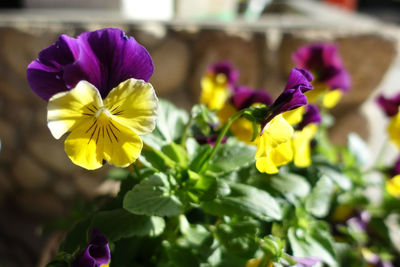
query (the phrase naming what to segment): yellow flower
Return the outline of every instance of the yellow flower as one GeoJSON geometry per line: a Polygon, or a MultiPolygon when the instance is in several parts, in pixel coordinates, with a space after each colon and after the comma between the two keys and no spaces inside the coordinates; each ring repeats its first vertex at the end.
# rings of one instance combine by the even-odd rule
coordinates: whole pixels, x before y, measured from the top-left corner
{"type": "Polygon", "coordinates": [[[272,119],[264,128],[261,136],[257,145],[257,150],[255,155],[256,163],[256,168],[261,172],[272,174],[278,172],[278,167],[288,163],[293,159],[293,150],[291,141],[294,131],[292,126],[283,118],[282,114],[279,114],[272,119]]]}
{"type": "Polygon", "coordinates": [[[386,184],[386,189],[389,194],[394,197],[400,197],[400,174],[399,174],[390,179],[386,181],[385,186],[386,184]]]}
{"type": "Polygon", "coordinates": [[[313,139],[317,132],[318,126],[314,123],[309,123],[301,130],[299,130],[295,131],[292,142],[293,143],[294,157],[294,164],[298,167],[307,167],[311,164],[310,149],[310,143],[312,139],[313,139]]]}
{"type": "Polygon", "coordinates": [[[394,116],[392,117],[389,123],[388,127],[388,131],[390,139],[396,144],[399,149],[400,149],[400,112],[399,112],[394,116]]]}
{"type": "Polygon", "coordinates": [[[65,141],[65,151],[69,158],[77,165],[90,170],[101,168],[104,160],[116,166],[126,167],[135,161],[139,156],[143,145],[139,135],[147,134],[154,129],[157,112],[158,101],[152,85],[143,81],[132,78],[121,83],[109,92],[106,98],[102,99],[98,90],[93,85],[86,81],[81,81],[72,90],[59,93],[51,97],[48,104],[48,126],[53,136],[58,139],[66,133],[70,132],[65,141]]]}
{"type": "Polygon", "coordinates": [[[332,90],[327,86],[322,84],[315,84],[314,86],[314,90],[307,91],[305,94],[307,98],[310,103],[320,103],[324,107],[328,108],[332,108],[337,105],[337,104],[340,100],[343,94],[342,90],[338,89],[332,90]]]}
{"type": "MultiPolygon", "coordinates": [[[[230,130],[235,137],[241,141],[246,143],[248,144],[255,145],[258,141],[258,136],[255,141],[251,141],[253,134],[253,127],[252,122],[243,117],[240,117],[231,124],[230,130]]],[[[236,114],[238,111],[231,103],[227,102],[226,102],[224,106],[219,110],[217,114],[222,124],[224,124],[228,122],[229,118],[236,114]]]]}
{"type": "Polygon", "coordinates": [[[303,118],[303,115],[306,110],[306,106],[302,106],[295,109],[287,111],[283,113],[282,112],[283,117],[288,123],[292,125],[292,126],[301,122],[303,118]]]}
{"type": "Polygon", "coordinates": [[[226,75],[222,73],[215,74],[211,73],[204,76],[201,81],[201,85],[202,91],[201,90],[200,102],[204,104],[212,110],[217,110],[221,109],[226,101],[230,95],[230,91],[228,87],[228,81],[226,75]]]}

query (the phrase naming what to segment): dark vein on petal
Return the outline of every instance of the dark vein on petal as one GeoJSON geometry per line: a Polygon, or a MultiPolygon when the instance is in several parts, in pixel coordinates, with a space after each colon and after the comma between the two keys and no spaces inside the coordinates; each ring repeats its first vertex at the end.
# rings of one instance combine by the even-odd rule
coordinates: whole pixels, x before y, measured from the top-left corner
{"type": "Polygon", "coordinates": [[[120,131],[110,120],[109,122],[111,125],[112,126],[118,131],[120,132],[120,131]]]}
{"type": "Polygon", "coordinates": [[[116,110],[119,106],[116,107],[109,112],[111,113],[116,110]]]}
{"type": "Polygon", "coordinates": [[[91,104],[93,108],[97,111],[99,109],[93,104],[91,104]]]}
{"type": "Polygon", "coordinates": [[[97,128],[97,123],[92,133],[88,142],[88,144],[89,144],[97,128]]]}
{"type": "Polygon", "coordinates": [[[96,112],[91,109],[92,108],[87,107],[87,109],[88,109],[93,113],[94,113],[96,112]]]}
{"type": "Polygon", "coordinates": [[[92,125],[87,129],[85,133],[88,133],[91,128],[96,124],[97,120],[97,119],[96,117],[92,125]]]}
{"type": "MultiPolygon", "coordinates": [[[[118,142],[118,138],[117,137],[110,126],[109,127],[109,128],[111,132],[116,140],[116,142],[118,142]]],[[[110,121],[110,123],[111,123],[111,122],[110,121]]]]}
{"type": "Polygon", "coordinates": [[[91,116],[93,116],[93,114],[86,113],[82,113],[82,115],[91,116]]]}
{"type": "Polygon", "coordinates": [[[120,111],[119,111],[115,113],[111,114],[114,115],[120,115],[125,111],[122,110],[120,111]]]}
{"type": "Polygon", "coordinates": [[[109,138],[111,143],[112,143],[112,140],[107,127],[106,128],[107,134],[109,138]]]}
{"type": "Polygon", "coordinates": [[[104,126],[101,127],[102,131],[102,136],[104,139],[104,126]]]}
{"type": "Polygon", "coordinates": [[[100,134],[100,128],[99,126],[97,133],[96,142],[96,146],[98,143],[98,142],[100,134]]]}

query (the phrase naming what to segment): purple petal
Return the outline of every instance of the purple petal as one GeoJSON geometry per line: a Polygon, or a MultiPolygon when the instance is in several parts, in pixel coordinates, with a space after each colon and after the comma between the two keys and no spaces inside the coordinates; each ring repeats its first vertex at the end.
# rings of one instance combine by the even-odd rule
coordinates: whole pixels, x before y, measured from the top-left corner
{"type": "Polygon", "coordinates": [[[400,174],[400,156],[399,156],[396,161],[391,171],[390,170],[390,175],[393,176],[400,174]]]}
{"type": "Polygon", "coordinates": [[[216,74],[221,73],[225,75],[229,86],[233,87],[237,81],[239,77],[239,71],[235,68],[233,66],[231,62],[226,60],[223,60],[208,67],[208,72],[211,73],[216,74]]]}
{"type": "Polygon", "coordinates": [[[290,73],[289,76],[285,89],[285,90],[290,89],[300,88],[303,93],[309,90],[313,89],[313,87],[310,82],[314,79],[313,78],[312,74],[308,71],[303,69],[297,68],[293,68],[290,73]]]}
{"type": "Polygon", "coordinates": [[[264,123],[264,125],[270,121],[276,116],[286,111],[292,110],[307,104],[307,97],[302,93],[300,88],[296,89],[289,89],[284,91],[275,101],[271,106],[271,113],[268,117],[264,123]]]}
{"type": "Polygon", "coordinates": [[[314,105],[311,105],[309,104],[306,109],[306,111],[303,116],[302,120],[299,125],[298,128],[300,130],[310,123],[320,124],[322,120],[318,107],[314,105]]]}
{"type": "Polygon", "coordinates": [[[350,75],[344,67],[336,46],[337,45],[326,43],[317,43],[300,47],[292,56],[292,58],[297,66],[311,71],[316,74],[316,82],[321,82],[331,87],[331,89],[340,89],[347,92],[351,86],[351,82],[350,75]]]}
{"type": "Polygon", "coordinates": [[[78,38],[80,41],[81,53],[79,59],[72,65],[68,69],[68,74],[65,78],[68,84],[74,84],[83,79],[88,81],[97,87],[97,88],[104,99],[112,88],[116,87],[120,83],[130,78],[141,79],[147,82],[153,73],[154,67],[151,58],[146,49],[142,46],[132,37],[127,37],[121,29],[109,28],[91,32],[82,33],[78,38]]]}
{"type": "Polygon", "coordinates": [[[301,267],[311,267],[320,262],[321,262],[321,259],[316,257],[296,257],[292,256],[293,259],[297,261],[297,264],[294,266],[301,267]]]}
{"type": "Polygon", "coordinates": [[[127,37],[122,30],[110,28],[91,32],[84,32],[75,39],[63,34],[56,43],[43,50],[39,55],[37,60],[33,61],[28,67],[27,72],[28,80],[33,90],[43,99],[47,100],[53,95],[59,92],[68,90],[72,88],[81,80],[87,80],[98,88],[103,98],[107,96],[108,92],[122,82],[130,78],[142,79],[148,81],[154,70],[153,64],[150,56],[144,47],[137,43],[133,37],[127,37]]]}
{"type": "Polygon", "coordinates": [[[391,98],[386,98],[385,96],[381,95],[378,97],[376,101],[379,106],[383,109],[386,114],[386,115],[390,117],[395,115],[398,113],[400,104],[400,93],[397,94],[391,98]]]}
{"type": "Polygon", "coordinates": [[[40,52],[36,60],[31,62],[27,68],[27,79],[33,91],[42,98],[47,101],[53,95],[59,92],[65,91],[69,89],[63,79],[65,66],[73,63],[77,59],[79,52],[78,40],[62,34],[56,42],[40,52]]]}
{"type": "Polygon", "coordinates": [[[272,100],[268,93],[266,91],[262,90],[253,90],[244,86],[241,86],[236,88],[232,98],[232,101],[237,110],[241,110],[242,109],[247,108],[256,103],[261,103],[267,105],[268,105],[272,104],[272,100]]]}
{"type": "Polygon", "coordinates": [[[91,235],[91,239],[89,244],[84,251],[76,260],[73,265],[75,267],[98,267],[104,264],[108,264],[110,262],[111,256],[107,238],[102,234],[98,228],[93,228],[91,235]]]}
{"type": "MultiPolygon", "coordinates": [[[[196,141],[201,145],[208,144],[212,146],[214,146],[218,138],[218,135],[216,134],[214,134],[209,136],[199,135],[195,136],[196,141]]],[[[221,144],[222,144],[226,143],[227,139],[227,137],[223,137],[222,141],[221,139],[221,144]]]]}
{"type": "Polygon", "coordinates": [[[343,69],[334,69],[336,70],[332,70],[332,74],[327,71],[326,76],[326,78],[322,77],[320,79],[321,81],[331,87],[331,89],[339,89],[343,91],[343,92],[347,92],[351,87],[351,79],[349,73],[343,69]]]}

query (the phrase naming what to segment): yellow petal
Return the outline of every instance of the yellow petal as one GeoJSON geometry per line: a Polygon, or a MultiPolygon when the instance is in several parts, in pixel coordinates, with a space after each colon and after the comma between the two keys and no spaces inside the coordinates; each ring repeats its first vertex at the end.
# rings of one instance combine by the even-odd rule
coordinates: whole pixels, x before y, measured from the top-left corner
{"type": "MultiPolygon", "coordinates": [[[[207,75],[202,78],[201,82],[202,92],[201,90],[200,102],[206,105],[212,110],[217,110],[221,109],[228,98],[230,94],[228,87],[227,89],[226,79],[214,79],[212,75],[207,75]]],[[[221,73],[217,78],[221,77],[221,73]]]]}
{"type": "Polygon", "coordinates": [[[333,90],[326,92],[324,96],[323,95],[322,105],[327,108],[332,108],[337,105],[343,94],[341,90],[339,89],[335,89],[337,90],[333,90]]]}
{"type": "Polygon", "coordinates": [[[299,167],[306,167],[310,165],[311,164],[310,149],[310,143],[311,141],[314,137],[317,131],[318,126],[313,123],[311,123],[306,126],[300,131],[296,131],[293,138],[294,160],[294,164],[299,167]]]}
{"type": "Polygon", "coordinates": [[[323,96],[329,89],[330,88],[325,85],[320,83],[313,83],[315,89],[307,91],[305,94],[309,103],[316,103],[318,104],[320,100],[323,96]]]}
{"type": "Polygon", "coordinates": [[[97,89],[87,81],[82,81],[77,84],[75,88],[68,91],[59,93],[50,98],[48,105],[48,112],[47,114],[48,126],[53,136],[58,139],[67,132],[82,122],[90,120],[90,117],[93,116],[102,105],[102,99],[97,89]]]}
{"type": "Polygon", "coordinates": [[[74,128],[72,132],[67,136],[64,146],[66,153],[73,163],[89,170],[93,170],[102,167],[103,159],[102,147],[98,146],[98,136],[101,137],[101,131],[100,127],[96,124],[96,118],[92,118],[89,121],[79,124],[79,126],[74,128]]]}
{"type": "Polygon", "coordinates": [[[386,189],[390,195],[394,196],[395,197],[400,197],[400,175],[396,175],[391,179],[386,181],[386,189]]]}
{"type": "Polygon", "coordinates": [[[287,163],[292,160],[293,154],[291,143],[291,139],[294,131],[291,125],[283,118],[282,113],[274,118],[265,126],[262,134],[258,141],[257,150],[255,156],[257,169],[261,172],[271,173],[270,174],[278,172],[277,167],[281,166],[287,163]]]}
{"type": "Polygon", "coordinates": [[[222,124],[223,124],[227,123],[230,118],[238,112],[238,110],[230,103],[228,102],[227,101],[217,113],[218,117],[222,124]]]}
{"type": "Polygon", "coordinates": [[[389,123],[388,128],[388,133],[391,141],[395,143],[400,150],[400,112],[399,112],[394,116],[392,117],[389,123]]]}
{"type": "Polygon", "coordinates": [[[126,167],[133,163],[139,156],[143,146],[143,144],[139,136],[129,128],[119,124],[118,122],[112,122],[116,127],[110,125],[106,130],[106,134],[107,138],[104,138],[104,159],[111,164],[120,167],[126,167]],[[109,130],[112,133],[108,133],[109,130]],[[114,130],[117,128],[119,130],[114,130]]]}
{"type": "Polygon", "coordinates": [[[126,167],[135,161],[139,156],[142,146],[142,142],[139,136],[129,128],[120,124],[105,113],[100,113],[99,117],[93,117],[91,121],[80,124],[78,127],[74,128],[65,141],[65,151],[73,163],[84,168],[91,170],[99,168],[103,165],[103,159],[109,163],[119,167],[126,167]]]}
{"type": "Polygon", "coordinates": [[[305,107],[307,106],[302,106],[295,109],[288,111],[287,111],[282,114],[284,118],[289,124],[294,125],[302,121],[303,115],[305,112],[305,107]]]}
{"type": "Polygon", "coordinates": [[[116,88],[112,89],[108,95],[104,100],[104,105],[113,116],[113,120],[117,121],[121,124],[131,128],[136,134],[143,135],[149,133],[155,128],[157,113],[158,101],[153,88],[151,84],[143,81],[132,78],[119,84],[116,88]]]}

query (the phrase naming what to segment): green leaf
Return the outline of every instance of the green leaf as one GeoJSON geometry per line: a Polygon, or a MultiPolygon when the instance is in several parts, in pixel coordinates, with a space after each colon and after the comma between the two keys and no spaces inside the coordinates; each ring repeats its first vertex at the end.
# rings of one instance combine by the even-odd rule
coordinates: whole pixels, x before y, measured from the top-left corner
{"type": "Polygon", "coordinates": [[[251,186],[242,184],[237,184],[229,183],[230,191],[227,195],[217,197],[216,199],[202,203],[202,206],[205,211],[213,215],[218,216],[226,215],[231,216],[237,215],[242,216],[251,216],[265,221],[280,220],[282,217],[282,211],[277,201],[266,192],[251,186]]]}
{"type": "Polygon", "coordinates": [[[371,153],[370,152],[368,146],[365,142],[360,136],[355,133],[350,133],[348,136],[348,147],[350,151],[354,156],[357,161],[360,165],[364,165],[368,163],[369,162],[371,153]]]}
{"type": "Polygon", "coordinates": [[[71,254],[82,249],[86,247],[88,243],[88,232],[91,223],[92,217],[89,217],[76,223],[72,229],[68,232],[65,238],[60,247],[60,251],[64,251],[71,254]]]}
{"type": "Polygon", "coordinates": [[[246,145],[231,138],[227,143],[220,145],[217,152],[214,157],[211,161],[209,166],[209,170],[216,173],[230,172],[241,168],[254,162],[254,157],[256,149],[255,146],[246,145]]]}
{"type": "Polygon", "coordinates": [[[168,157],[161,152],[157,150],[153,150],[143,149],[139,158],[140,162],[141,162],[146,166],[153,169],[160,171],[165,171],[175,166],[176,163],[168,157]]]}
{"type": "Polygon", "coordinates": [[[107,174],[107,178],[110,179],[120,181],[118,180],[123,180],[127,178],[129,174],[129,171],[127,169],[117,168],[112,168],[107,174]]]}
{"type": "Polygon", "coordinates": [[[320,173],[327,176],[341,188],[346,191],[351,189],[352,187],[352,182],[349,177],[342,173],[338,170],[332,167],[328,166],[321,165],[317,167],[320,173]]]}
{"type": "Polygon", "coordinates": [[[331,200],[334,190],[334,184],[327,176],[323,175],[318,181],[309,196],[306,200],[306,210],[312,214],[317,217],[324,217],[328,214],[330,206],[331,200]]]}
{"type": "Polygon", "coordinates": [[[328,229],[317,226],[310,226],[314,228],[310,228],[307,232],[301,228],[297,228],[291,227],[288,231],[288,236],[289,242],[293,252],[293,255],[299,257],[316,257],[320,258],[331,267],[339,266],[337,265],[335,252],[333,246],[333,241],[328,229]]]}
{"type": "Polygon", "coordinates": [[[264,177],[268,182],[270,187],[282,194],[286,195],[287,194],[291,194],[298,197],[303,197],[307,196],[310,192],[310,185],[306,179],[303,176],[292,173],[283,173],[283,174],[270,177],[264,177]]]}
{"type": "Polygon", "coordinates": [[[209,144],[205,145],[199,146],[196,152],[193,156],[191,162],[190,160],[189,169],[195,172],[199,172],[203,165],[206,160],[207,160],[212,148],[209,144]]]}
{"type": "Polygon", "coordinates": [[[228,223],[222,223],[218,225],[215,232],[218,239],[224,246],[226,249],[232,253],[236,253],[253,255],[255,250],[259,247],[258,243],[256,242],[258,230],[259,225],[257,221],[253,220],[243,220],[238,221],[232,221],[228,223]]]}
{"type": "Polygon", "coordinates": [[[165,100],[160,99],[159,104],[157,120],[156,128],[153,132],[142,137],[144,143],[156,149],[160,150],[162,146],[178,140],[184,130],[185,126],[188,121],[188,113],[184,110],[178,108],[169,102],[165,100]]]}
{"type": "Polygon", "coordinates": [[[210,133],[210,125],[215,125],[219,122],[215,112],[209,110],[205,105],[201,104],[196,104],[198,105],[193,106],[191,113],[196,126],[197,126],[204,135],[209,135],[210,133]]]}
{"type": "Polygon", "coordinates": [[[189,160],[188,155],[185,149],[181,146],[173,142],[169,144],[162,147],[161,151],[172,160],[179,164],[183,167],[186,168],[189,160]]]}
{"type": "Polygon", "coordinates": [[[134,236],[156,236],[160,235],[163,231],[165,227],[165,222],[162,218],[154,216],[135,215],[126,211],[122,209],[115,209],[117,210],[105,211],[100,212],[94,216],[91,227],[95,227],[99,228],[104,235],[106,235],[109,240],[113,242],[118,240],[122,238],[128,238],[134,236]]]}
{"type": "Polygon", "coordinates": [[[189,170],[188,172],[190,180],[194,185],[190,188],[189,192],[188,192],[192,199],[197,202],[200,201],[205,201],[214,199],[216,197],[218,188],[217,178],[214,176],[199,174],[193,172],[189,170]]]}
{"type": "Polygon", "coordinates": [[[157,173],[143,180],[125,195],[123,202],[123,208],[131,213],[139,215],[158,216],[175,216],[183,213],[184,208],[180,201],[172,192],[166,175],[162,173],[157,173]]]}

